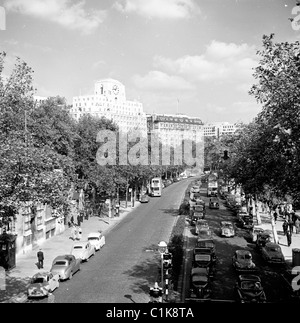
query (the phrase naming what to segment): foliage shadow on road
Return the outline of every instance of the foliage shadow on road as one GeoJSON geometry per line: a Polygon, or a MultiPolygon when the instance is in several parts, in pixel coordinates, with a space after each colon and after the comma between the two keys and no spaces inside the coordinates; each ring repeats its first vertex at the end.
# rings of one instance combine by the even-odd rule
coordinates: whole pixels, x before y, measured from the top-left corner
{"type": "Polygon", "coordinates": [[[5,286],[5,290],[0,290],[0,301],[2,302],[9,301],[13,298],[23,293],[27,293],[27,289],[30,279],[31,278],[19,278],[11,277],[7,274],[5,286]]]}

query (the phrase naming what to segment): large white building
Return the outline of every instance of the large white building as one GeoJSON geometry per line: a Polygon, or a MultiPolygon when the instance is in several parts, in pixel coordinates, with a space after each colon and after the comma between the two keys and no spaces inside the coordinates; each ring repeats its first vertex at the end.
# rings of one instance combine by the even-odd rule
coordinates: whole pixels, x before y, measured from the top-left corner
{"type": "Polygon", "coordinates": [[[183,139],[189,140],[196,141],[197,135],[199,139],[203,133],[203,123],[201,119],[196,117],[192,117],[181,114],[154,114],[152,115],[147,115],[147,125],[148,133],[153,132],[157,134],[161,142],[167,145],[175,147],[181,144],[183,139]]]}
{"type": "Polygon", "coordinates": [[[125,87],[121,82],[113,79],[103,79],[95,82],[94,95],[89,95],[73,97],[73,104],[70,113],[77,121],[83,114],[90,114],[94,116],[102,117],[102,116],[113,121],[119,126],[119,130],[123,132],[127,132],[131,130],[140,130],[146,137],[147,130],[146,115],[143,111],[143,105],[139,102],[126,100],[125,87]]]}
{"type": "Polygon", "coordinates": [[[205,138],[206,137],[213,137],[213,136],[218,138],[223,135],[230,135],[234,134],[237,129],[237,127],[233,124],[231,124],[227,122],[217,122],[213,123],[205,124],[203,128],[205,138]]]}

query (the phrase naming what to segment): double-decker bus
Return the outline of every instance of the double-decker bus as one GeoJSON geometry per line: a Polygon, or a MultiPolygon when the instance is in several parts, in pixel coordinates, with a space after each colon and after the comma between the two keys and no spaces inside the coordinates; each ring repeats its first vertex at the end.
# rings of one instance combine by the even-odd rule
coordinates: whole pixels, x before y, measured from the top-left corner
{"type": "Polygon", "coordinates": [[[151,181],[150,185],[151,191],[151,195],[154,196],[161,196],[162,192],[162,179],[159,177],[154,177],[156,178],[152,178],[151,181]]]}

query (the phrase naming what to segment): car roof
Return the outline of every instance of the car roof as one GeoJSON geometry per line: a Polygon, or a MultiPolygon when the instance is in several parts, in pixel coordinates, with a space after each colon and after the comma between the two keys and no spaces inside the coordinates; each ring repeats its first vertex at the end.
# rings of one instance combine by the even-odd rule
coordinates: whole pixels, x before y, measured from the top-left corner
{"type": "Polygon", "coordinates": [[[101,233],[99,232],[92,232],[90,233],[89,233],[88,237],[94,237],[97,236],[95,237],[101,236],[101,233]]]}
{"type": "Polygon", "coordinates": [[[223,225],[228,224],[232,224],[233,226],[233,222],[229,221],[221,221],[222,226],[223,225]]]}
{"type": "Polygon", "coordinates": [[[84,246],[90,242],[88,241],[79,241],[81,242],[77,242],[73,244],[73,247],[78,246],[84,246]]]}
{"type": "Polygon", "coordinates": [[[193,275],[198,274],[199,276],[199,274],[203,275],[207,275],[208,273],[207,274],[207,269],[203,267],[194,267],[196,268],[192,268],[191,273],[193,275]]]}
{"type": "Polygon", "coordinates": [[[239,255],[246,255],[250,254],[251,256],[251,252],[248,250],[240,249],[242,250],[236,250],[235,252],[239,255]]]}
{"type": "Polygon", "coordinates": [[[270,247],[277,247],[281,248],[279,244],[272,242],[268,242],[268,244],[267,242],[265,246],[270,247]]]}
{"type": "Polygon", "coordinates": [[[42,272],[39,272],[33,275],[32,277],[35,278],[42,277],[46,277],[51,274],[51,272],[47,272],[46,271],[42,272]]]}
{"type": "Polygon", "coordinates": [[[247,275],[241,275],[237,276],[239,277],[239,281],[240,280],[246,281],[244,280],[253,281],[257,281],[261,282],[261,280],[259,276],[255,275],[247,274],[249,275],[245,274],[247,275]]]}
{"type": "Polygon", "coordinates": [[[74,256],[75,255],[68,254],[64,254],[66,255],[60,255],[55,258],[54,261],[59,260],[70,260],[72,258],[73,260],[74,256]]]}

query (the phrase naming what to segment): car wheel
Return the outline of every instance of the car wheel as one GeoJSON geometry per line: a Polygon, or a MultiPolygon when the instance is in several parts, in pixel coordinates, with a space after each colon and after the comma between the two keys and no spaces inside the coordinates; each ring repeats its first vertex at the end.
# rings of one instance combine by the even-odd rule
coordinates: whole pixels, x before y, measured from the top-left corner
{"type": "Polygon", "coordinates": [[[73,276],[73,275],[72,271],[71,273],[70,271],[69,280],[71,280],[73,276]]]}

